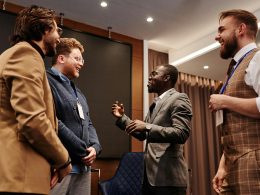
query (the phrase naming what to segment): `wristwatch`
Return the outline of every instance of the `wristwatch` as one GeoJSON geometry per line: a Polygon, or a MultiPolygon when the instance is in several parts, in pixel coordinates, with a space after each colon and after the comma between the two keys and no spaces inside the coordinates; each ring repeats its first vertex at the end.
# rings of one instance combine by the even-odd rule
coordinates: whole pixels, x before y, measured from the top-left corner
{"type": "Polygon", "coordinates": [[[150,131],[152,127],[152,124],[146,123],[146,126],[145,127],[147,131],[150,131]]]}
{"type": "Polygon", "coordinates": [[[70,165],[68,164],[71,164],[71,158],[69,156],[68,159],[66,163],[56,169],[60,169],[58,170],[63,169],[65,168],[70,165]]]}

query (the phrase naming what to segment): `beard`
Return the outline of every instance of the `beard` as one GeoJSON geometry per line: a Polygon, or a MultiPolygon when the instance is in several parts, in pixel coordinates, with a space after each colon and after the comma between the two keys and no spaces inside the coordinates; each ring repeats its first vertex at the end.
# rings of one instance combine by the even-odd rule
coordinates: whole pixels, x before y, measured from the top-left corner
{"type": "Polygon", "coordinates": [[[44,42],[44,46],[46,50],[46,56],[49,57],[53,57],[56,53],[56,40],[54,38],[50,37],[49,37],[45,39],[44,42]]]}
{"type": "Polygon", "coordinates": [[[220,54],[221,58],[226,59],[234,57],[235,54],[237,50],[238,46],[237,38],[236,37],[234,32],[233,35],[229,40],[228,39],[224,45],[223,49],[220,49],[220,54]]]}
{"type": "Polygon", "coordinates": [[[152,88],[148,86],[148,93],[154,93],[154,92],[153,88],[152,88]]]}

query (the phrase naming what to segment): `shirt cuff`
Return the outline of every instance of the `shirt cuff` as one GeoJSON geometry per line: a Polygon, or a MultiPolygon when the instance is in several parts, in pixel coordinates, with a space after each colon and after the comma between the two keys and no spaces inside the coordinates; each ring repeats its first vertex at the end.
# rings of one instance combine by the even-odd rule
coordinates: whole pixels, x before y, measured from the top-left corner
{"type": "Polygon", "coordinates": [[[259,113],[260,111],[260,97],[257,97],[256,99],[256,103],[259,113]]]}

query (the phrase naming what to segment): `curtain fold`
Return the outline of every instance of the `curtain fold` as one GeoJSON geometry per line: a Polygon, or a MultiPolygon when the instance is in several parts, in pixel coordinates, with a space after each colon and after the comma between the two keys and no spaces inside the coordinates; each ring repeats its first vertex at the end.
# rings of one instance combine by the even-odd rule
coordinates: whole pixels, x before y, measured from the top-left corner
{"type": "Polygon", "coordinates": [[[219,86],[220,82],[205,78],[187,74],[183,73],[179,73],[179,78],[177,82],[175,87],[177,91],[182,92],[187,94],[191,100],[193,113],[192,124],[192,128],[190,136],[188,140],[185,145],[185,157],[187,161],[189,170],[190,178],[188,192],[187,194],[198,195],[216,195],[212,187],[212,180],[217,170],[220,157],[220,137],[218,129],[215,126],[215,115],[210,112],[208,108],[210,95],[214,93],[216,88],[219,86]]]}

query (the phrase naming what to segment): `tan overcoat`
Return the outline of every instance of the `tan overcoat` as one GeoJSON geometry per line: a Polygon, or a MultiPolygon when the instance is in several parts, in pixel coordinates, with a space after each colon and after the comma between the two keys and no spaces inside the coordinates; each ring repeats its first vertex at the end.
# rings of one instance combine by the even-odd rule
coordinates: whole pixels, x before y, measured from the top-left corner
{"type": "Polygon", "coordinates": [[[68,154],[57,136],[57,123],[51,91],[46,76],[44,62],[39,52],[27,42],[21,42],[6,50],[0,57],[0,191],[12,192],[48,194],[50,186],[51,166],[58,167],[65,163],[68,159],[68,154]]]}

